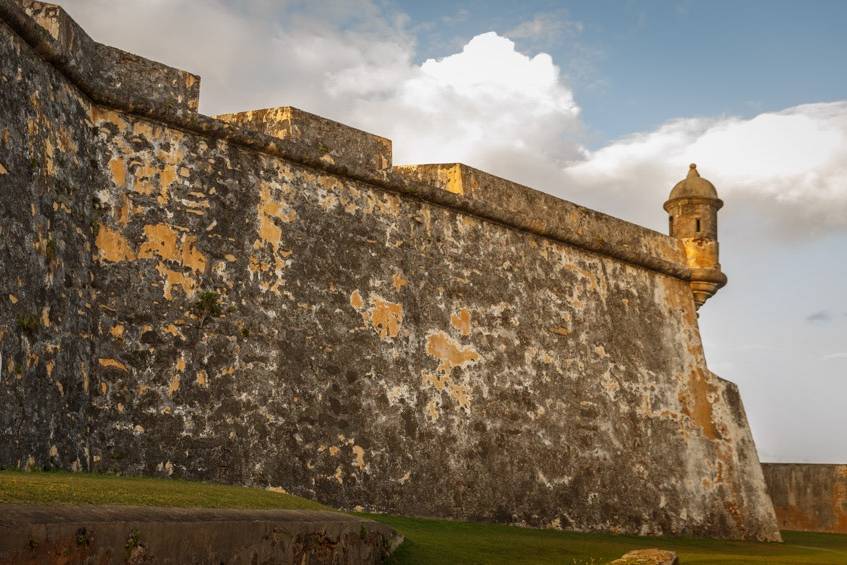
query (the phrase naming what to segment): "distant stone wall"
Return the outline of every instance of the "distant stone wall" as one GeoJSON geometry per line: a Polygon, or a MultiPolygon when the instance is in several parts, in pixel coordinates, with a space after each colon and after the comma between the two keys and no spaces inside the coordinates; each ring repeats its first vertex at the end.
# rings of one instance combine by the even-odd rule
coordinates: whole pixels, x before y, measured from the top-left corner
{"type": "Polygon", "coordinates": [[[819,464],[763,463],[762,467],[768,488],[781,529],[788,530],[831,532],[847,534],[847,465],[819,464]]]}
{"type": "Polygon", "coordinates": [[[167,475],[245,484],[274,485],[342,507],[642,534],[685,534],[770,540],[780,538],[738,392],[707,370],[682,246],[677,240],[460,165],[390,168],[390,141],[293,109],[227,115],[221,121],[194,113],[184,90],[191,75],[136,58],[131,66],[181,80],[134,84],[118,67],[105,74],[77,72],[79,30],[63,13],[29,1],[30,20],[8,0],[1,0],[0,49],[4,83],[15,86],[0,108],[14,140],[0,151],[3,214],[13,219],[14,237],[0,255],[0,346],[4,362],[0,394],[20,407],[0,420],[0,466],[69,468],[167,475]],[[78,144],[51,167],[42,137],[60,135],[64,123],[78,144]],[[48,309],[53,317],[33,330],[16,326],[16,313],[48,309]],[[39,246],[47,230],[57,239],[52,262],[39,246]],[[32,210],[63,220],[39,231],[32,210]],[[60,185],[72,181],[80,174],[66,211],[60,185]],[[164,104],[144,106],[146,88],[164,104]],[[34,53],[34,44],[67,78],[34,53]],[[131,90],[126,106],[119,105],[121,88],[131,90]],[[70,29],[56,38],[44,29],[70,29]],[[121,78],[102,90],[97,81],[121,78]],[[27,124],[45,121],[36,134],[27,124]]]}

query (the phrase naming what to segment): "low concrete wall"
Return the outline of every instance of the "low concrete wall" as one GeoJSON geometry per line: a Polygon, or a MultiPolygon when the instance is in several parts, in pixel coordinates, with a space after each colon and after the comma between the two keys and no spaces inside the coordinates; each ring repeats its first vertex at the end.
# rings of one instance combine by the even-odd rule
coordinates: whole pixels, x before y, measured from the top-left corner
{"type": "Polygon", "coordinates": [[[762,465],[765,478],[776,513],[780,528],[786,530],[816,531],[842,533],[847,534],[847,465],[821,464],[798,464],[766,463],[762,465]]]}
{"type": "Polygon", "coordinates": [[[335,512],[291,510],[238,510],[123,507],[76,507],[0,505],[0,565],[87,563],[102,565],[117,563],[137,563],[182,564],[186,563],[339,564],[380,564],[402,541],[402,536],[386,525],[335,512]]]}

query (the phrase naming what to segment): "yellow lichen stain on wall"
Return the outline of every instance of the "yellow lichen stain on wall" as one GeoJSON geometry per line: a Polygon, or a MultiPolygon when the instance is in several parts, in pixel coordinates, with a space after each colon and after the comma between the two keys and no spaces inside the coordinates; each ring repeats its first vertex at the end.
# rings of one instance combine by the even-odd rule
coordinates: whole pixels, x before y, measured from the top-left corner
{"type": "Polygon", "coordinates": [[[338,197],[334,194],[329,193],[325,194],[320,194],[318,197],[318,205],[325,211],[330,211],[336,207],[339,202],[338,197]]]}
{"type": "Polygon", "coordinates": [[[142,244],[138,253],[138,257],[142,259],[152,258],[155,256],[174,261],[179,261],[179,254],[177,248],[177,242],[179,234],[170,226],[166,224],[156,224],[154,225],[145,225],[143,229],[145,240],[142,244]]]}
{"type": "Polygon", "coordinates": [[[428,335],[426,345],[426,353],[433,358],[440,362],[436,370],[440,371],[444,374],[449,375],[452,369],[472,364],[479,360],[480,356],[473,346],[462,346],[443,331],[437,331],[428,335]]]}
{"type": "Polygon", "coordinates": [[[133,125],[133,135],[139,136],[147,140],[153,139],[154,134],[154,130],[152,125],[148,122],[141,120],[137,120],[133,125]]]}
{"type": "Polygon", "coordinates": [[[186,340],[185,336],[178,327],[174,324],[166,324],[163,328],[164,332],[174,337],[179,337],[186,340]]]}
{"type": "Polygon", "coordinates": [[[263,242],[270,243],[276,251],[282,241],[282,229],[273,221],[277,219],[289,224],[296,219],[296,212],[288,207],[287,204],[274,198],[271,188],[267,183],[260,184],[260,201],[258,207],[259,236],[263,242]]]}
{"type": "MultiPolygon", "coordinates": [[[[448,334],[439,330],[428,335],[425,350],[429,356],[439,361],[435,373],[425,370],[421,372],[422,384],[431,386],[438,392],[445,391],[462,409],[469,410],[471,402],[471,390],[469,386],[453,381],[452,374],[454,369],[468,366],[479,361],[480,356],[473,346],[463,346],[451,338],[448,334]]],[[[427,413],[431,420],[437,419],[437,415],[433,417],[431,412],[439,406],[430,402],[426,408],[427,413]]]]}
{"type": "Polygon", "coordinates": [[[108,166],[111,173],[111,176],[114,183],[118,188],[124,188],[126,185],[127,168],[125,159],[121,156],[116,156],[109,160],[108,166]]]}
{"type": "Polygon", "coordinates": [[[449,395],[458,403],[460,407],[468,411],[470,407],[470,388],[464,384],[449,382],[447,390],[449,395]]]}
{"type": "Polygon", "coordinates": [[[163,206],[168,202],[171,186],[177,177],[176,167],[171,164],[165,164],[159,175],[160,194],[157,198],[158,203],[163,206]]]}
{"type": "Polygon", "coordinates": [[[156,269],[165,278],[163,292],[165,299],[172,299],[172,288],[179,285],[187,295],[192,296],[197,284],[193,277],[167,267],[163,261],[170,261],[187,268],[198,274],[205,271],[207,263],[205,255],[196,248],[197,237],[179,233],[174,227],[167,224],[151,224],[144,226],[143,231],[145,236],[145,240],[140,247],[137,258],[142,259],[158,258],[164,260],[158,262],[156,269]]]}
{"type": "Polygon", "coordinates": [[[99,358],[98,361],[99,366],[103,368],[112,368],[121,370],[127,373],[128,369],[127,366],[123,363],[116,359],[112,358],[99,358]]]}
{"type": "Polygon", "coordinates": [[[404,312],[401,304],[387,301],[376,295],[372,295],[370,298],[371,307],[369,313],[370,322],[373,327],[378,333],[381,339],[392,338],[397,337],[403,320],[404,312]]]}
{"type": "Polygon", "coordinates": [[[471,314],[469,310],[465,308],[461,308],[458,313],[451,314],[450,321],[453,328],[460,332],[461,336],[466,336],[470,335],[471,329],[471,314]]]}
{"type": "Polygon", "coordinates": [[[427,418],[430,422],[434,422],[438,420],[440,416],[439,403],[434,399],[432,399],[427,402],[425,409],[425,414],[427,418]]]}
{"type": "Polygon", "coordinates": [[[133,174],[133,183],[132,190],[138,194],[147,195],[151,195],[155,192],[155,188],[153,184],[153,179],[155,175],[156,171],[155,167],[150,164],[142,164],[142,165],[135,167],[133,174]]]}
{"type": "Polygon", "coordinates": [[[118,132],[123,132],[127,130],[128,124],[127,120],[120,113],[98,105],[91,105],[91,111],[92,121],[99,126],[105,123],[109,123],[115,126],[118,132]]]}
{"type": "Polygon", "coordinates": [[[396,195],[388,193],[381,193],[370,191],[364,193],[365,199],[365,204],[363,210],[366,214],[371,214],[375,211],[383,215],[396,216],[400,213],[401,205],[399,197],[396,195]]]}
{"type": "Polygon", "coordinates": [[[55,169],[54,152],[54,147],[50,140],[46,139],[44,145],[44,156],[45,168],[49,176],[54,176],[55,169]]]}
{"type": "Polygon", "coordinates": [[[373,294],[369,297],[370,307],[365,311],[365,300],[359,290],[354,290],[350,296],[350,305],[361,314],[364,322],[371,325],[377,332],[381,339],[386,340],[398,336],[404,317],[404,310],[402,304],[387,301],[379,295],[373,294]]]}
{"type": "Polygon", "coordinates": [[[679,393],[679,400],[682,405],[682,412],[689,417],[702,429],[705,436],[711,439],[718,439],[720,436],[713,420],[713,410],[711,397],[716,392],[714,386],[700,370],[693,370],[689,375],[687,390],[679,393]]]}
{"type": "Polygon", "coordinates": [[[175,374],[170,378],[168,385],[168,396],[173,397],[179,389],[181,385],[180,376],[175,374]]]}
{"type": "Polygon", "coordinates": [[[354,290],[351,294],[350,299],[350,303],[352,307],[358,311],[362,310],[364,306],[364,301],[361,294],[359,290],[354,290]]]}
{"type": "Polygon", "coordinates": [[[198,273],[205,272],[207,261],[205,255],[196,248],[197,237],[184,234],[180,234],[171,226],[167,224],[144,225],[145,242],[141,246],[138,253],[138,259],[152,258],[156,256],[162,259],[173,261],[198,273]]]}
{"type": "Polygon", "coordinates": [[[431,386],[439,392],[443,391],[447,386],[450,379],[449,375],[439,374],[435,374],[425,370],[421,372],[422,380],[422,384],[431,386]]]}
{"type": "Polygon", "coordinates": [[[98,231],[95,242],[98,252],[99,259],[110,262],[117,262],[134,260],[136,256],[129,243],[123,235],[103,224],[99,224],[98,231]]]}
{"type": "Polygon", "coordinates": [[[397,272],[392,277],[392,285],[396,290],[400,290],[410,282],[407,279],[403,277],[401,273],[397,272]]]}
{"type": "Polygon", "coordinates": [[[285,259],[291,255],[291,251],[285,250],[281,247],[283,236],[282,228],[275,221],[288,223],[293,222],[296,218],[296,212],[287,205],[287,203],[277,197],[276,193],[286,191],[285,187],[262,182],[259,188],[260,201],[257,207],[257,226],[258,238],[254,242],[253,247],[259,254],[251,255],[248,261],[248,269],[253,277],[259,277],[259,286],[262,291],[278,292],[284,281],[282,276],[286,263],[285,259]],[[269,250],[271,255],[271,262],[264,260],[260,257],[261,252],[269,250]]]}
{"type": "Polygon", "coordinates": [[[365,453],[364,449],[360,446],[356,445],[352,445],[352,450],[354,454],[354,459],[353,464],[360,470],[364,470],[365,466],[365,461],[364,457],[365,453]]]}
{"type": "Polygon", "coordinates": [[[194,295],[196,288],[196,282],[193,278],[182,273],[173,270],[166,267],[163,263],[159,262],[156,267],[157,272],[164,277],[163,295],[165,299],[172,300],[173,296],[172,289],[177,286],[181,287],[186,295],[190,297],[194,295]]]}
{"type": "Polygon", "coordinates": [[[198,273],[204,272],[206,267],[206,256],[196,248],[197,237],[185,235],[183,239],[182,244],[181,263],[186,267],[198,273]]]}

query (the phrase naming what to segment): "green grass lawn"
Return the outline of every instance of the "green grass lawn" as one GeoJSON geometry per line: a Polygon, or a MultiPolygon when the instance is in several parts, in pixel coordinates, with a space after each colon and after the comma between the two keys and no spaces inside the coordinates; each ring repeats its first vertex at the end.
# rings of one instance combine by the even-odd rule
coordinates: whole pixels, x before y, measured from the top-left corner
{"type": "MultiPolygon", "coordinates": [[[[783,532],[785,544],[770,544],[682,538],[655,538],[574,533],[496,525],[381,515],[365,515],[395,528],[407,538],[389,562],[393,565],[432,564],[541,564],[592,565],[605,563],[633,549],[655,547],[677,551],[683,565],[716,563],[725,564],[757,563],[779,565],[843,565],[847,564],[847,535],[783,532]]],[[[220,508],[242,508],[329,509],[318,503],[295,496],[260,489],[167,479],[125,477],[77,473],[0,471],[0,503],[65,504],[109,504],[220,508]]]]}
{"type": "Polygon", "coordinates": [[[314,501],[295,496],[262,489],[241,487],[182,480],[118,476],[114,475],[59,472],[34,472],[0,471],[0,503],[123,505],[220,508],[289,509],[329,510],[331,509],[314,501]]]}
{"type": "Polygon", "coordinates": [[[407,538],[388,562],[392,565],[442,564],[540,564],[589,565],[606,563],[634,549],[654,547],[676,551],[682,564],[744,564],[795,565],[804,564],[827,565],[847,565],[847,535],[794,532],[783,532],[784,543],[757,543],[685,538],[664,538],[577,533],[521,528],[511,526],[377,515],[367,516],[392,526],[407,538]]]}

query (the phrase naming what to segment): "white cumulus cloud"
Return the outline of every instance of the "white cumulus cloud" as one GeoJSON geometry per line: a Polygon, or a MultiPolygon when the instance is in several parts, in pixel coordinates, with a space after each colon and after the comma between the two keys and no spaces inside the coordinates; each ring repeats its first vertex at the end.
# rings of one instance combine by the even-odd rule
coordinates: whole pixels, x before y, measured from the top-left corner
{"type": "Polygon", "coordinates": [[[652,200],[663,195],[683,173],[686,162],[697,162],[701,173],[715,183],[722,197],[755,202],[776,221],[790,226],[847,227],[847,101],[796,106],[779,112],[763,113],[750,119],[732,118],[703,119],[695,118],[674,120],[651,132],[632,135],[589,154],[585,160],[570,166],[565,171],[569,180],[585,191],[599,191],[609,196],[617,195],[622,201],[652,200]]]}
{"type": "Polygon", "coordinates": [[[405,79],[396,85],[390,95],[379,99],[359,99],[352,106],[352,120],[388,134],[394,141],[396,162],[463,162],[504,174],[516,174],[526,168],[522,163],[544,164],[550,173],[555,175],[555,164],[577,155],[575,140],[580,129],[579,108],[550,56],[543,53],[530,57],[516,51],[513,41],[492,32],[473,37],[460,52],[438,60],[431,59],[412,69],[405,79]]]}

